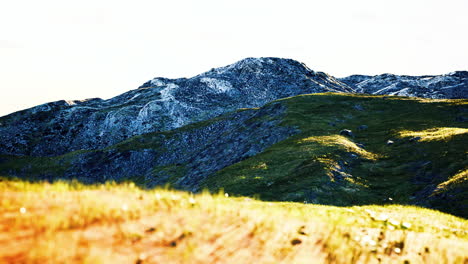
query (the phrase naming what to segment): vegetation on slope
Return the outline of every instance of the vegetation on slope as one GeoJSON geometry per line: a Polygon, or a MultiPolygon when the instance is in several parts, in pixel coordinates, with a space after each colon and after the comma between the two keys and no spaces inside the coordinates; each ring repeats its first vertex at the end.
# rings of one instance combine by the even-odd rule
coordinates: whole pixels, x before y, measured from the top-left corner
{"type": "Polygon", "coordinates": [[[0,262],[5,263],[242,263],[466,263],[468,259],[468,221],[460,218],[427,209],[397,205],[340,207],[281,202],[277,203],[264,202],[244,197],[229,197],[223,193],[215,195],[205,193],[194,195],[188,193],[162,189],[147,191],[139,189],[133,184],[112,184],[85,186],[76,182],[32,183],[2,179],[0,183],[0,262]]]}
{"type": "Polygon", "coordinates": [[[212,190],[223,189],[228,192],[249,196],[256,195],[262,199],[271,200],[284,200],[347,206],[358,204],[384,204],[388,203],[409,204],[417,204],[434,207],[444,211],[467,217],[468,192],[466,188],[467,177],[453,176],[468,168],[468,162],[466,144],[468,140],[468,123],[457,121],[468,116],[468,100],[432,100],[415,98],[337,94],[315,94],[298,96],[279,100],[289,106],[282,125],[300,128],[301,133],[272,146],[262,153],[228,167],[209,177],[202,185],[212,190]],[[343,135],[339,133],[345,129],[352,130],[352,134],[343,135]],[[442,184],[449,179],[454,179],[448,184],[442,184]]]}

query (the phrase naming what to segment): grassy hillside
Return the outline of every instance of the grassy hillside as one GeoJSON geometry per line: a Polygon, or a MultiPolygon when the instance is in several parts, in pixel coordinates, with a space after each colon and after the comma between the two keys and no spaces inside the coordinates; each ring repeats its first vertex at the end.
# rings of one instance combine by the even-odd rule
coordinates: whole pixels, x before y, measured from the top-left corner
{"type": "Polygon", "coordinates": [[[215,195],[204,193],[198,195],[162,189],[146,191],[136,188],[134,184],[111,184],[86,186],[76,183],[30,183],[2,179],[0,183],[0,263],[7,263],[336,263],[468,263],[468,221],[433,210],[396,205],[339,207],[282,202],[276,203],[265,202],[243,197],[228,197],[222,193],[215,195]]]}
{"type": "Polygon", "coordinates": [[[233,113],[165,132],[157,132],[136,136],[102,150],[92,151],[86,150],[73,152],[56,157],[34,157],[0,156],[0,173],[5,174],[21,175],[28,179],[56,179],[76,170],[70,164],[79,164],[76,168],[91,168],[79,175],[85,183],[114,179],[112,172],[102,178],[102,170],[119,157],[124,162],[134,152],[149,150],[158,153],[155,159],[162,156],[176,161],[162,165],[140,160],[131,164],[116,164],[115,171],[128,170],[129,177],[118,180],[130,180],[141,186],[152,186],[156,184],[169,184],[183,190],[180,180],[190,178],[187,174],[198,169],[209,163],[211,167],[226,160],[231,150],[241,151],[240,141],[247,150],[263,137],[252,137],[266,132],[256,125],[271,122],[280,126],[298,129],[299,133],[271,146],[257,155],[227,163],[212,173],[196,180],[200,188],[216,193],[221,189],[236,195],[254,197],[264,200],[285,201],[343,206],[377,204],[410,204],[433,208],[468,218],[468,150],[468,100],[436,100],[416,98],[325,93],[297,96],[276,101],[258,109],[242,109],[236,113],[248,113],[249,118],[234,122],[232,126],[216,126],[240,117],[233,113]],[[151,172],[139,175],[133,171],[147,165],[151,172]],[[279,105],[285,109],[285,113],[273,114],[272,109],[279,105]],[[339,133],[347,128],[351,133],[339,133]],[[198,136],[188,138],[191,133],[198,136]],[[248,130],[240,139],[240,134],[248,130]]]}
{"type": "Polygon", "coordinates": [[[359,204],[417,204],[434,207],[447,212],[467,216],[468,196],[467,182],[468,154],[467,150],[468,134],[468,123],[459,121],[468,119],[468,100],[433,100],[413,98],[338,94],[316,94],[298,96],[280,100],[288,106],[282,125],[298,127],[301,133],[274,145],[260,154],[225,168],[204,181],[203,186],[214,191],[222,188],[228,192],[249,196],[256,196],[268,200],[284,200],[347,206],[359,204]],[[341,135],[340,131],[347,129],[352,130],[352,135],[341,135]]]}

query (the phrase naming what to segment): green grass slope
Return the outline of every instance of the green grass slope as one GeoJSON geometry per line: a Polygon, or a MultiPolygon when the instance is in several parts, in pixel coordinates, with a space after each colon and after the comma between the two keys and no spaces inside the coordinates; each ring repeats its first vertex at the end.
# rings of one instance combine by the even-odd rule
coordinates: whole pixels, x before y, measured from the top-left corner
{"type": "Polygon", "coordinates": [[[281,125],[299,127],[301,133],[274,145],[260,154],[225,168],[204,181],[203,186],[211,190],[223,189],[227,192],[240,195],[253,196],[268,200],[284,200],[345,206],[359,204],[383,204],[387,203],[414,204],[433,207],[462,216],[467,216],[468,199],[466,170],[468,166],[468,123],[458,121],[468,117],[468,100],[433,100],[413,98],[338,94],[315,94],[294,97],[280,100],[289,107],[281,125]],[[352,129],[353,136],[339,135],[342,129],[352,129]]]}

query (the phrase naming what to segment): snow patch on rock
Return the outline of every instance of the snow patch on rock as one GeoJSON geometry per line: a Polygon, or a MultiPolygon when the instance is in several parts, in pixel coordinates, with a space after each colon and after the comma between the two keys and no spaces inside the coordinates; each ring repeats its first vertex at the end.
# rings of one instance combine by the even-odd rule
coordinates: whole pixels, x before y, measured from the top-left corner
{"type": "Polygon", "coordinates": [[[234,70],[240,70],[242,69],[246,71],[255,72],[259,73],[262,67],[263,62],[272,63],[274,62],[271,59],[267,58],[247,58],[227,66],[214,69],[213,69],[216,74],[223,74],[227,72],[230,72],[234,70]]]}
{"type": "Polygon", "coordinates": [[[160,91],[161,95],[161,99],[158,101],[174,101],[175,99],[174,95],[173,94],[173,90],[174,90],[180,87],[179,86],[173,83],[168,83],[165,88],[160,91]]]}
{"type": "Polygon", "coordinates": [[[132,98],[131,98],[127,101],[131,101],[135,99],[140,96],[140,93],[135,94],[132,98]]]}
{"type": "Polygon", "coordinates": [[[406,88],[402,89],[396,92],[391,93],[388,95],[404,96],[413,96],[413,95],[411,92],[410,94],[411,90],[410,88],[406,88]]]}
{"type": "Polygon", "coordinates": [[[233,88],[230,82],[223,80],[213,78],[203,77],[205,78],[201,78],[200,81],[201,82],[207,85],[208,87],[216,92],[220,92],[223,93],[228,91],[232,89],[233,88]]]}
{"type": "Polygon", "coordinates": [[[166,83],[160,79],[158,78],[153,78],[155,79],[151,80],[151,84],[154,86],[164,86],[166,83]]]}

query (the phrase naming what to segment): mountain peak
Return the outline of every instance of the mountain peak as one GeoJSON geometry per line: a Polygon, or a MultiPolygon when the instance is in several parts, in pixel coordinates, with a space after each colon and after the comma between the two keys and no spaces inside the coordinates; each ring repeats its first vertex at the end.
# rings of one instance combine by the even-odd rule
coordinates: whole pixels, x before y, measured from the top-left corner
{"type": "Polygon", "coordinates": [[[200,74],[200,76],[210,75],[217,74],[223,74],[228,72],[232,73],[243,74],[249,73],[262,74],[267,74],[273,71],[279,71],[283,72],[290,71],[299,71],[304,73],[309,72],[313,73],[314,72],[302,63],[292,59],[272,57],[249,57],[226,66],[211,69],[210,71],[200,74]]]}

